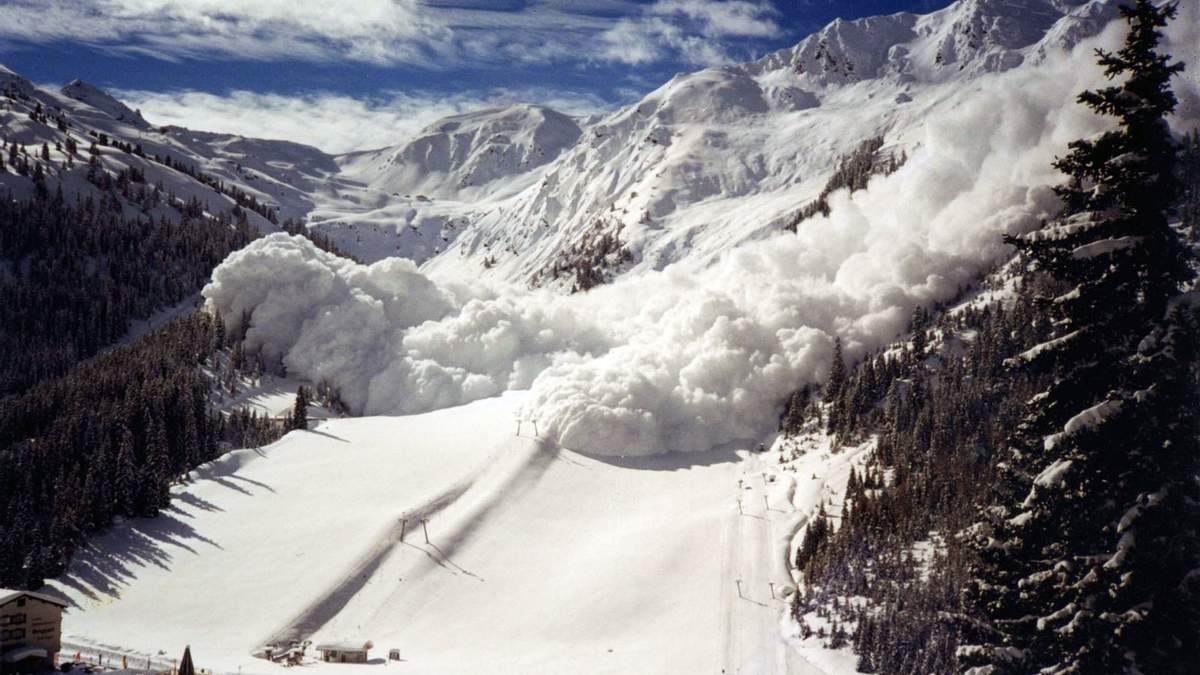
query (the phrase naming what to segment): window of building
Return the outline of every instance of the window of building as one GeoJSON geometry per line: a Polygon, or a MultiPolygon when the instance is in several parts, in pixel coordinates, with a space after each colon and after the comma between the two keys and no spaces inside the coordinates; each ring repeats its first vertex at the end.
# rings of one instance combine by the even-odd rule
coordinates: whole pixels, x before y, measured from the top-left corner
{"type": "Polygon", "coordinates": [[[0,631],[0,640],[10,640],[23,639],[25,636],[25,629],[11,629],[9,630],[0,631]]]}
{"type": "Polygon", "coordinates": [[[20,607],[24,607],[26,603],[26,599],[24,598],[18,598],[16,602],[17,606],[20,607]]]}
{"type": "Polygon", "coordinates": [[[10,615],[10,619],[9,624],[15,625],[24,624],[26,620],[26,615],[23,613],[19,613],[21,614],[10,615]]]}

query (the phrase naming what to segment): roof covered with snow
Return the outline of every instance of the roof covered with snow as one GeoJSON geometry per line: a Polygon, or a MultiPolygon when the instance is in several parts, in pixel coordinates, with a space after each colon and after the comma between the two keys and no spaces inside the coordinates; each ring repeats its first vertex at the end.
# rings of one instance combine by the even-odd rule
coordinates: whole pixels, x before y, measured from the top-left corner
{"type": "Polygon", "coordinates": [[[58,598],[44,594],[30,591],[6,589],[0,588],[0,605],[6,604],[10,601],[20,596],[25,596],[30,597],[52,604],[62,607],[66,607],[68,603],[58,598]]]}
{"type": "Polygon", "coordinates": [[[374,646],[371,640],[366,640],[345,638],[342,638],[319,643],[316,648],[319,651],[366,651],[374,646]]]}

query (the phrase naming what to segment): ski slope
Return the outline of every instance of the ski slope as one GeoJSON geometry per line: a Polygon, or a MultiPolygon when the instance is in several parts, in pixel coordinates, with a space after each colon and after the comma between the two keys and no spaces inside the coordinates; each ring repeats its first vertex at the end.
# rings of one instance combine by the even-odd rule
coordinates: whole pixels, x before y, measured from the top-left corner
{"type": "Polygon", "coordinates": [[[107,645],[153,654],[162,648],[173,654],[189,643],[206,661],[205,667],[271,669],[265,661],[251,659],[250,652],[282,628],[311,613],[311,604],[344,585],[346,578],[392,530],[405,511],[419,509],[470,477],[512,431],[512,399],[493,399],[467,408],[470,424],[460,423],[464,410],[452,410],[395,421],[386,417],[331,421],[310,432],[294,432],[269,447],[235,451],[193,472],[188,483],[175,489],[171,507],[157,518],[122,522],[78,552],[67,574],[48,584],[72,601],[63,625],[68,641],[107,645]]]}
{"type": "MultiPolygon", "coordinates": [[[[515,413],[524,394],[517,393],[422,415],[329,420],[261,449],[240,450],[201,468],[175,490],[172,508],[157,518],[120,523],[77,555],[68,573],[48,585],[72,603],[64,619],[65,640],[72,645],[92,645],[130,657],[178,653],[189,643],[199,666],[221,673],[271,673],[283,667],[251,655],[268,643],[353,637],[373,640],[372,663],[382,664],[389,648],[400,649],[406,671],[425,673],[671,673],[675,672],[818,673],[782,637],[789,544],[807,509],[797,507],[795,484],[757,454],[731,448],[704,453],[672,453],[634,459],[592,458],[550,446],[534,436],[529,422],[516,437],[515,413]],[[428,544],[419,526],[427,518],[428,544]]],[[[314,662],[307,665],[320,671],[354,667],[314,662]]]]}

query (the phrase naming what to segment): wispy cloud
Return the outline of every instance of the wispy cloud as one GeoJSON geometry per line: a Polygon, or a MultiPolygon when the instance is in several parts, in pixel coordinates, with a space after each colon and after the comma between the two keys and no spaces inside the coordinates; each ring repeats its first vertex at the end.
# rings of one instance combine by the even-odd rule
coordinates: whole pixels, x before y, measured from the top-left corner
{"type": "Polygon", "coordinates": [[[376,98],[361,98],[329,93],[319,93],[297,96],[236,91],[221,95],[197,91],[158,92],[135,90],[113,92],[131,107],[138,108],[151,123],[158,125],[170,124],[208,131],[231,133],[252,137],[290,140],[315,146],[333,154],[396,144],[412,137],[425,127],[443,116],[518,103],[538,103],[569,114],[587,114],[607,109],[607,102],[589,94],[539,88],[463,92],[452,96],[429,92],[403,93],[395,92],[376,98]]]}
{"type": "Polygon", "coordinates": [[[438,24],[412,0],[255,0],[251,2],[232,2],[228,0],[8,0],[0,6],[0,35],[32,41],[74,40],[118,51],[128,50],[170,59],[208,56],[257,59],[281,57],[321,60],[338,58],[377,63],[420,60],[426,50],[434,50],[450,36],[449,28],[438,24]]]}
{"type": "Polygon", "coordinates": [[[712,66],[729,64],[739,56],[731,52],[731,43],[750,38],[775,38],[784,32],[777,22],[778,12],[767,2],[740,0],[658,0],[636,16],[622,19],[601,35],[603,43],[599,58],[622,63],[636,64],[674,58],[693,65],[712,66]]]}
{"type": "Polygon", "coordinates": [[[452,67],[464,64],[590,62],[637,63],[672,58],[705,65],[729,60],[732,40],[780,35],[775,10],[763,1],[661,0],[646,6],[623,0],[540,0],[509,11],[494,3],[456,2],[444,5],[426,0],[172,0],[6,0],[0,3],[0,39],[39,43],[63,40],[87,44],[96,48],[170,60],[195,59],[269,60],[296,59],[312,62],[356,62],[383,65],[409,64],[432,68],[452,67]]]}

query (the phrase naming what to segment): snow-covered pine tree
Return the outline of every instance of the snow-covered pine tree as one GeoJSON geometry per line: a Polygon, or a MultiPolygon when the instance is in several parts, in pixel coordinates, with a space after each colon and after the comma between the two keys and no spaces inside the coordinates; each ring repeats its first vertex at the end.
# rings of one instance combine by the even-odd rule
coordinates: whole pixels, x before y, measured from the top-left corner
{"type": "Polygon", "coordinates": [[[1131,28],[1121,51],[1097,53],[1109,79],[1124,78],[1120,84],[1081,94],[1078,101],[1118,121],[1116,128],[1095,138],[1072,142],[1070,154],[1055,163],[1070,179],[1059,191],[1066,206],[1062,220],[1012,241],[1041,280],[1034,298],[1050,339],[1010,361],[1015,368],[1045,368],[1054,375],[1051,386],[1028,401],[1023,420],[1010,437],[994,498],[971,530],[980,559],[964,592],[965,605],[981,619],[961,641],[959,664],[967,673],[1200,673],[1200,519],[1193,321],[1184,310],[1170,311],[1170,304],[1192,277],[1189,252],[1167,221],[1178,190],[1174,171],[1177,147],[1164,120],[1176,106],[1169,79],[1183,68],[1157,51],[1161,28],[1175,15],[1175,8],[1141,0],[1121,12],[1131,28]]]}
{"type": "Polygon", "coordinates": [[[846,383],[847,374],[843,352],[841,337],[835,337],[834,349],[831,359],[830,374],[825,389],[823,398],[830,406],[827,430],[832,433],[838,428],[841,422],[843,409],[841,397],[846,383]]]}
{"type": "Polygon", "coordinates": [[[1182,152],[1180,158],[1178,174],[1185,179],[1180,202],[1180,210],[1179,215],[1182,228],[1192,242],[1200,242],[1200,130],[1194,130],[1191,134],[1185,137],[1182,152]]]}
{"type": "Polygon", "coordinates": [[[308,428],[308,407],[310,403],[310,393],[306,386],[301,385],[298,389],[290,422],[290,429],[297,429],[304,430],[308,428]]]}

